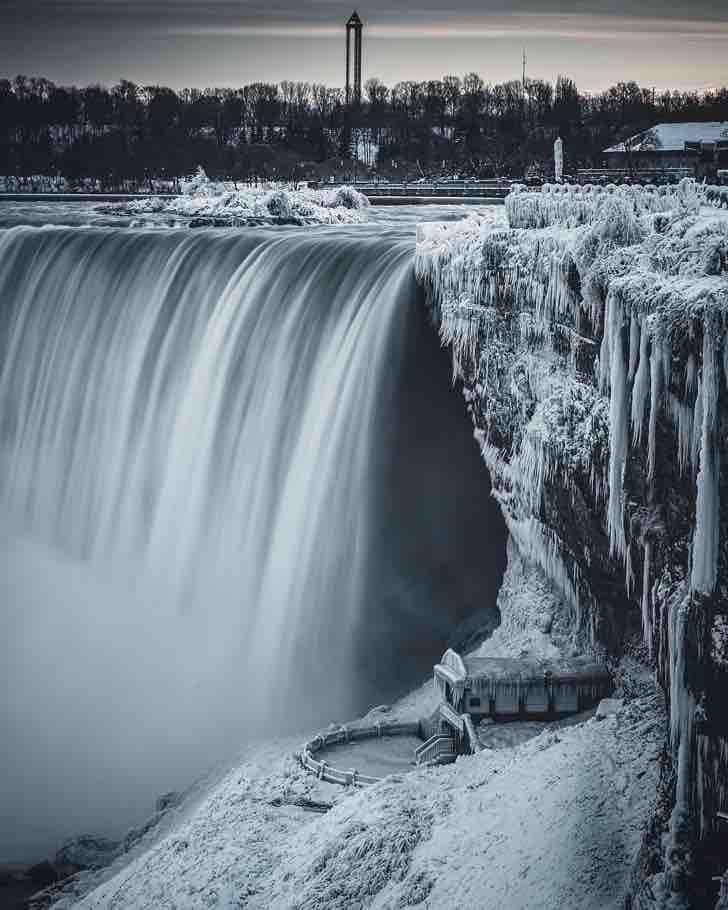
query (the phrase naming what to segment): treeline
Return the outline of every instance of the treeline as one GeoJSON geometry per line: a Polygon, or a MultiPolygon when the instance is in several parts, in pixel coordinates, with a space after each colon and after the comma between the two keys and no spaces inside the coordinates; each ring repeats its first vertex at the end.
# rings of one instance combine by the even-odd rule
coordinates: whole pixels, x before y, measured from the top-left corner
{"type": "Polygon", "coordinates": [[[210,174],[242,178],[252,174],[303,178],[350,168],[354,151],[382,172],[436,173],[457,171],[486,176],[497,174],[516,175],[550,160],[556,135],[565,139],[569,167],[600,165],[605,146],[661,121],[728,120],[728,88],[702,93],[668,91],[657,93],[631,82],[621,82],[597,95],[582,94],[571,79],[559,76],[555,85],[539,79],[488,84],[475,73],[424,82],[404,81],[390,87],[375,78],[367,80],[361,107],[347,110],[342,90],[305,82],[253,83],[237,89],[173,90],[163,86],[140,86],[125,80],[110,88],[94,84],[84,88],[58,86],[46,79],[21,76],[0,82],[0,174],[59,174],[71,180],[87,175],[105,181],[186,174],[201,163],[210,174]]]}

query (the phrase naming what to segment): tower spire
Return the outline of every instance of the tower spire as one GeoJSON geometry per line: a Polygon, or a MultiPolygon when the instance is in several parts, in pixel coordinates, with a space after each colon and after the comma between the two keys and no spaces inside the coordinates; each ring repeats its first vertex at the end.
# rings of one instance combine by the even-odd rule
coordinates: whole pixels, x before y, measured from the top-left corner
{"type": "Polygon", "coordinates": [[[357,106],[361,103],[362,91],[362,38],[363,24],[355,9],[346,24],[346,104],[357,106]],[[353,73],[352,70],[352,49],[351,44],[352,32],[354,37],[353,58],[353,73]]]}

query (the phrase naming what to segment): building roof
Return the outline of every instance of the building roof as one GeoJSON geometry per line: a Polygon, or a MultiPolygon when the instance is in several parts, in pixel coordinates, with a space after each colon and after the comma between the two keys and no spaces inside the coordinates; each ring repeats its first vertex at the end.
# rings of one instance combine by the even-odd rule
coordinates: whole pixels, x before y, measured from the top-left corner
{"type": "Polygon", "coordinates": [[[561,679],[575,677],[592,677],[609,676],[609,671],[605,665],[595,663],[588,658],[561,659],[555,662],[549,661],[480,657],[464,657],[463,661],[467,672],[467,679],[489,678],[494,680],[511,678],[530,679],[542,678],[547,674],[561,679]]]}
{"type": "Polygon", "coordinates": [[[356,10],[352,14],[347,22],[347,25],[352,26],[362,25],[362,22],[356,10]]]}
{"type": "Polygon", "coordinates": [[[445,678],[452,684],[458,686],[469,685],[471,681],[487,679],[494,681],[541,679],[548,674],[560,680],[604,678],[609,677],[609,671],[605,665],[595,663],[591,658],[579,657],[548,662],[534,659],[517,659],[467,656],[462,657],[450,648],[435,667],[435,674],[445,678]]]}
{"type": "Polygon", "coordinates": [[[668,123],[659,124],[626,140],[604,150],[605,153],[626,152],[628,143],[633,152],[656,151],[672,152],[677,151],[683,151],[686,142],[715,142],[721,140],[728,140],[728,121],[720,122],[668,123]]]}

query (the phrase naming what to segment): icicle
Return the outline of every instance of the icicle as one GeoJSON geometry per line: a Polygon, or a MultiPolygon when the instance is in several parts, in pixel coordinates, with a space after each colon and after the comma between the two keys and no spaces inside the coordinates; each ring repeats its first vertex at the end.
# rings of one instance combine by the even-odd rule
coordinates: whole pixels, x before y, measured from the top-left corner
{"type": "Polygon", "coordinates": [[[621,301],[615,294],[609,294],[609,316],[611,365],[610,378],[611,391],[610,406],[610,445],[608,523],[611,553],[624,557],[626,546],[623,515],[623,480],[627,449],[628,425],[627,411],[628,385],[623,350],[622,332],[623,312],[621,301]]]}
{"type": "Polygon", "coordinates": [[[605,304],[604,313],[604,326],[602,342],[599,357],[599,389],[604,393],[608,390],[610,376],[612,357],[611,347],[612,341],[612,324],[613,318],[612,314],[614,309],[618,304],[615,296],[612,292],[608,297],[605,304]]]}
{"type": "Polygon", "coordinates": [[[695,477],[696,476],[699,462],[702,434],[703,420],[703,384],[702,379],[699,375],[697,383],[697,392],[695,401],[693,421],[693,428],[691,442],[690,458],[695,477]]]}
{"type": "MultiPolygon", "coordinates": [[[[460,304],[449,304],[442,307],[440,329],[440,337],[443,346],[450,346],[452,351],[453,373],[452,380],[454,384],[463,373],[463,364],[472,364],[477,379],[477,361],[478,344],[482,329],[487,327],[494,317],[493,309],[470,304],[467,300],[460,304]]],[[[489,346],[483,345],[486,352],[489,346]]]]}
{"type": "Polygon", "coordinates": [[[650,383],[651,393],[648,444],[648,477],[650,481],[654,478],[654,474],[656,458],[656,430],[660,404],[663,373],[662,363],[663,355],[663,346],[654,338],[650,360],[650,383]]]}
{"type": "Polygon", "coordinates": [[[628,544],[626,548],[625,569],[625,584],[627,597],[630,597],[634,586],[634,573],[632,563],[632,548],[628,544]]]}
{"type": "Polygon", "coordinates": [[[662,352],[661,361],[663,373],[663,389],[669,389],[671,384],[672,366],[672,348],[669,334],[665,334],[661,340],[662,352]]]}
{"type": "Polygon", "coordinates": [[[693,461],[693,436],[694,408],[683,403],[674,395],[670,395],[670,412],[673,423],[676,427],[678,440],[678,460],[681,474],[685,473],[688,463],[693,461]]]}
{"type": "Polygon", "coordinates": [[[651,661],[653,654],[653,620],[651,608],[650,585],[652,554],[652,542],[649,538],[645,541],[644,550],[643,579],[642,586],[642,600],[641,604],[642,618],[643,639],[648,648],[649,656],[651,661]]]}
{"type": "Polygon", "coordinates": [[[694,392],[696,386],[697,372],[696,358],[693,352],[690,352],[687,360],[685,372],[685,393],[687,397],[694,392]]]}
{"type": "Polygon", "coordinates": [[[715,438],[718,408],[718,396],[719,386],[715,360],[715,345],[712,326],[706,320],[703,337],[702,394],[702,429],[700,451],[700,465],[697,482],[696,523],[693,544],[693,559],[691,581],[691,590],[708,594],[714,590],[716,582],[719,538],[720,504],[719,479],[719,453],[715,438]]]}
{"type": "Polygon", "coordinates": [[[641,441],[644,421],[645,407],[649,386],[649,358],[648,354],[649,334],[646,326],[642,326],[640,335],[639,350],[639,366],[635,375],[632,396],[632,405],[631,414],[634,445],[638,445],[641,441]]]}
{"type": "Polygon", "coordinates": [[[566,561],[563,542],[556,532],[533,517],[517,520],[506,511],[504,515],[508,530],[522,556],[538,565],[549,579],[553,582],[574,610],[575,616],[575,628],[580,630],[582,621],[579,589],[581,574],[578,564],[571,558],[566,561]]]}
{"type": "MultiPolygon", "coordinates": [[[[668,618],[669,633],[670,689],[670,735],[677,766],[674,801],[670,822],[670,835],[671,845],[668,851],[667,879],[672,894],[680,897],[686,871],[683,865],[686,850],[691,838],[691,798],[693,783],[691,756],[695,702],[686,685],[687,659],[686,651],[689,615],[689,605],[674,598],[668,618]]],[[[673,901],[670,906],[688,906],[680,899],[679,903],[673,901]]]]}
{"type": "Polygon", "coordinates": [[[633,311],[630,318],[630,332],[629,355],[629,380],[633,381],[635,377],[635,372],[637,368],[638,356],[641,349],[641,326],[637,314],[633,311]]]}

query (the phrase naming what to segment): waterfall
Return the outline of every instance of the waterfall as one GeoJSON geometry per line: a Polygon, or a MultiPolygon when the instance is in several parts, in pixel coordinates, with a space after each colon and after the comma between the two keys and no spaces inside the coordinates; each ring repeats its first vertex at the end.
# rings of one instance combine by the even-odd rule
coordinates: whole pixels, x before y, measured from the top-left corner
{"type": "MultiPolygon", "coordinates": [[[[79,763],[109,787],[127,793],[149,776],[161,790],[185,781],[211,755],[221,756],[251,735],[348,717],[361,707],[361,666],[378,659],[361,651],[368,624],[378,625],[373,642],[388,637],[381,603],[398,598],[377,588],[393,536],[411,537],[410,567],[423,560],[425,528],[386,532],[389,490],[402,485],[394,476],[388,447],[415,406],[410,400],[393,404],[418,309],[410,239],[348,230],[216,231],[19,226],[0,232],[0,533],[6,660],[13,683],[1,711],[14,745],[10,765],[31,761],[79,763]],[[104,758],[88,757],[89,728],[104,758]]],[[[459,612],[449,604],[439,620],[408,603],[411,638],[432,642],[459,612]]],[[[416,473],[432,444],[415,438],[396,477],[416,473]]],[[[463,522],[454,480],[441,480],[451,527],[463,522]]],[[[445,565],[456,580],[441,582],[440,597],[456,601],[457,576],[444,554],[432,574],[441,580],[445,565]]],[[[482,504],[488,493],[484,472],[482,495],[469,490],[469,499],[482,504]]],[[[467,550],[459,535],[457,541],[431,546],[467,550]]],[[[418,484],[409,501],[427,496],[418,484]]],[[[450,394],[445,358],[443,394],[450,394]]]]}

